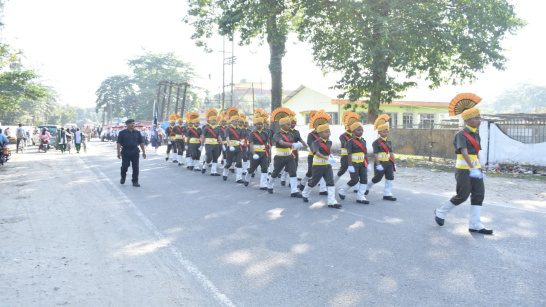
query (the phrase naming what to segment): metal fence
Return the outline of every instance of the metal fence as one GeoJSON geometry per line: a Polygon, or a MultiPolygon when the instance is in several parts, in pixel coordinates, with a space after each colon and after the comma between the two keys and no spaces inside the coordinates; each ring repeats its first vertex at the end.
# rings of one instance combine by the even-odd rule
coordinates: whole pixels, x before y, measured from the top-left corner
{"type": "Polygon", "coordinates": [[[510,119],[493,119],[491,122],[497,125],[500,130],[508,136],[517,141],[528,144],[533,144],[546,142],[546,114],[540,114],[542,115],[532,116],[527,115],[524,117],[517,117],[510,119]]]}

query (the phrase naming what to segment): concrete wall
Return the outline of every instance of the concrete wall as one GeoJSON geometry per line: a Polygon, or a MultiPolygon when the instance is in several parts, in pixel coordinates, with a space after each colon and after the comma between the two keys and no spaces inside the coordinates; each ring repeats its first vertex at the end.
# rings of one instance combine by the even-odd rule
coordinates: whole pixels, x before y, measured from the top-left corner
{"type": "Polygon", "coordinates": [[[503,163],[504,164],[527,164],[541,166],[546,166],[546,143],[528,144],[522,143],[511,138],[506,135],[494,124],[490,124],[486,121],[482,121],[480,128],[480,135],[483,149],[480,155],[480,161],[484,166],[487,161],[491,164],[503,163]]]}

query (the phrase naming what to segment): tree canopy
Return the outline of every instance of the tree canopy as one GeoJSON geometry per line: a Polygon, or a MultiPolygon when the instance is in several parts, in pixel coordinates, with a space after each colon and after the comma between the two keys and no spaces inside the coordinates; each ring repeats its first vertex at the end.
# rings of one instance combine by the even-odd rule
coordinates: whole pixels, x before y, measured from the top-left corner
{"type": "Polygon", "coordinates": [[[544,113],[546,110],[546,86],[540,86],[529,84],[517,84],[519,85],[505,91],[494,100],[489,103],[484,103],[480,104],[481,110],[483,105],[483,112],[502,113],[544,113]]]}
{"type": "Polygon", "coordinates": [[[476,79],[476,74],[491,66],[502,70],[506,61],[501,44],[507,34],[512,34],[525,23],[515,15],[514,6],[503,0],[365,0],[309,1],[301,0],[298,6],[303,17],[298,25],[300,38],[313,44],[313,58],[324,71],[338,71],[343,74],[334,87],[344,91],[343,97],[347,97],[350,101],[363,100],[368,104],[368,122],[373,122],[378,115],[380,103],[389,103],[410,87],[417,85],[415,77],[425,78],[431,88],[446,84],[458,84],[476,79]]]}
{"type": "Polygon", "coordinates": [[[239,45],[248,45],[255,39],[268,42],[270,50],[270,58],[269,69],[272,81],[271,98],[271,109],[281,107],[282,99],[282,59],[285,55],[287,35],[291,32],[293,15],[292,6],[294,1],[284,0],[263,0],[259,1],[237,0],[188,0],[190,18],[184,20],[194,26],[195,31],[192,36],[198,46],[202,46],[210,52],[206,41],[216,33],[233,39],[235,32],[240,33],[241,40],[239,45]]]}

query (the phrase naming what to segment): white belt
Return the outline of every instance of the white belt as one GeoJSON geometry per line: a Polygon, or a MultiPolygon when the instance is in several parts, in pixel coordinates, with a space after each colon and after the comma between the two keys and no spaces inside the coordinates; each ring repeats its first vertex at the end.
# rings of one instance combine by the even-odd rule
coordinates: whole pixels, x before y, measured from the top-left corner
{"type": "Polygon", "coordinates": [[[385,155],[378,155],[378,158],[389,158],[389,155],[387,154],[385,155]]]}
{"type": "Polygon", "coordinates": [[[265,149],[265,145],[254,145],[254,148],[257,149],[265,149]]]}
{"type": "Polygon", "coordinates": [[[205,140],[205,144],[207,144],[212,145],[217,144],[217,140],[214,138],[206,138],[205,140]]]}
{"type": "Polygon", "coordinates": [[[175,139],[183,139],[183,135],[177,135],[176,134],[175,139]]]}
{"type": "Polygon", "coordinates": [[[288,156],[292,154],[291,152],[276,152],[276,155],[281,156],[288,156]]]}
{"type": "Polygon", "coordinates": [[[345,148],[341,148],[341,153],[343,153],[347,154],[347,149],[345,148]]]}
{"type": "Polygon", "coordinates": [[[323,159],[313,158],[313,162],[320,163],[329,163],[329,162],[327,159],[323,159]]]}
{"type": "Polygon", "coordinates": [[[352,160],[364,160],[364,156],[356,156],[352,155],[352,160]]]}
{"type": "MultiPolygon", "coordinates": [[[[461,165],[463,165],[468,166],[467,162],[464,160],[456,160],[456,164],[461,165]]],[[[478,162],[480,161],[471,161],[472,165],[474,166],[480,163],[478,162]]]]}
{"type": "Polygon", "coordinates": [[[230,141],[230,146],[236,146],[240,145],[240,142],[238,141],[230,141]]]}

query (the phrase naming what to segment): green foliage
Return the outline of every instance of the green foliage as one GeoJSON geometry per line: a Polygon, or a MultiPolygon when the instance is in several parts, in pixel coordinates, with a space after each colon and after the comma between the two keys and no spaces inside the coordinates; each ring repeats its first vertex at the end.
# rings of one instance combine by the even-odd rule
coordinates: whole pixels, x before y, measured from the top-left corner
{"type": "Polygon", "coordinates": [[[282,95],[282,60],[286,51],[285,45],[288,33],[291,32],[295,1],[285,0],[263,0],[259,1],[237,0],[188,0],[189,6],[189,14],[192,18],[185,19],[185,22],[192,24],[195,29],[192,39],[196,40],[196,44],[203,47],[210,52],[207,41],[216,33],[233,39],[234,33],[239,32],[241,38],[240,45],[249,45],[255,38],[261,41],[266,40],[270,48],[270,61],[269,68],[272,80],[271,109],[281,107],[282,95]]]}
{"type": "Polygon", "coordinates": [[[109,113],[109,120],[113,117],[134,117],[135,113],[138,109],[137,97],[134,84],[129,76],[121,75],[109,77],[102,82],[99,88],[96,92],[97,97],[96,106],[97,111],[102,108],[106,108],[109,113]]]}
{"type": "Polygon", "coordinates": [[[539,111],[544,110],[546,103],[546,86],[539,86],[528,84],[519,84],[514,88],[505,91],[490,103],[485,103],[479,104],[484,106],[484,112],[489,111],[493,113],[543,113],[539,111]]]}
{"type": "Polygon", "coordinates": [[[369,104],[368,122],[373,122],[378,115],[380,103],[388,102],[400,97],[400,93],[416,84],[412,79],[417,76],[424,77],[431,88],[446,84],[458,84],[476,79],[476,73],[490,66],[503,70],[505,59],[500,41],[508,34],[512,34],[525,23],[516,17],[513,6],[504,0],[366,0],[310,1],[301,0],[300,7],[303,17],[298,25],[301,40],[309,41],[314,47],[314,58],[324,71],[339,71],[344,74],[334,87],[345,91],[342,97],[347,97],[350,101],[363,100],[369,104]],[[406,81],[399,81],[401,76],[406,81]]]}

